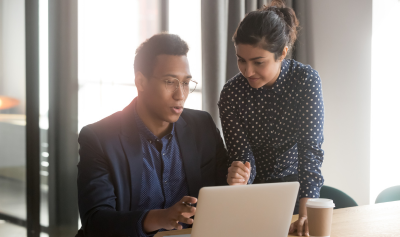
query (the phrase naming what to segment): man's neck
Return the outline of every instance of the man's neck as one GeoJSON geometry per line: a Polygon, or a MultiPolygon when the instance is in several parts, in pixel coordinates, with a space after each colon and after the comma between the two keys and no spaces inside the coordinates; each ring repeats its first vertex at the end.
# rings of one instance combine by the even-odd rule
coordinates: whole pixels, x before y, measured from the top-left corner
{"type": "Polygon", "coordinates": [[[172,129],[173,125],[174,124],[164,121],[163,121],[151,114],[150,112],[139,98],[138,98],[136,106],[136,111],[139,116],[141,120],[146,126],[156,137],[161,138],[170,133],[172,129]]]}

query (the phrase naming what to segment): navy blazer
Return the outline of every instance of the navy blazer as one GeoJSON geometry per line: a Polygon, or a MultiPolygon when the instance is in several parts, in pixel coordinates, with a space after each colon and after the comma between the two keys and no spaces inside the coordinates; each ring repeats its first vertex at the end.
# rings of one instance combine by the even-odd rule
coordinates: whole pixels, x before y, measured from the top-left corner
{"type": "MultiPolygon", "coordinates": [[[[143,212],[136,210],[140,197],[143,156],[141,142],[133,115],[135,107],[135,100],[123,110],[97,122],[84,127],[81,131],[79,137],[80,151],[80,160],[78,164],[78,199],[82,228],[77,236],[137,236],[135,225],[143,212]]],[[[198,197],[199,189],[205,186],[227,185],[226,177],[227,173],[227,154],[220,134],[208,112],[185,109],[175,125],[177,138],[182,156],[190,196],[198,197]]]]}

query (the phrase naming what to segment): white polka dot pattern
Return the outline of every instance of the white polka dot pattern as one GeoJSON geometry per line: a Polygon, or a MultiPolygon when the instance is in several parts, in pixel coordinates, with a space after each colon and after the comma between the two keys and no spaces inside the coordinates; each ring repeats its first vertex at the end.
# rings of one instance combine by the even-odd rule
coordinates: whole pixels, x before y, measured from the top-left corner
{"type": "Polygon", "coordinates": [[[252,88],[245,77],[240,73],[226,83],[221,93],[218,104],[225,139],[230,159],[228,165],[237,160],[251,162],[252,172],[248,183],[252,183],[256,179],[260,182],[297,174],[300,185],[299,197],[319,197],[319,191],[324,181],[321,171],[324,153],[321,147],[323,140],[324,110],[321,82],[318,73],[309,66],[304,65],[294,60],[283,60],[280,75],[272,88],[252,88]]]}

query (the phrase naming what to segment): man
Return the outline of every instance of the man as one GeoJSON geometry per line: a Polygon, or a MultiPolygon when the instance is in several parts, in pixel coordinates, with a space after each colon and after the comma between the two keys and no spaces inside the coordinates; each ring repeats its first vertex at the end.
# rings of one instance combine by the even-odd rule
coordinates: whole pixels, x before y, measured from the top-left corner
{"type": "Polygon", "coordinates": [[[196,83],[192,80],[187,59],[188,45],[179,36],[168,34],[157,34],[146,41],[137,49],[134,63],[135,79],[138,95],[124,110],[116,113],[96,123],[84,127],[79,135],[80,153],[80,161],[78,165],[78,189],[79,207],[82,227],[77,236],[151,236],[161,229],[182,229],[193,223],[192,217],[197,209],[191,205],[196,203],[200,187],[226,184],[227,165],[223,163],[226,159],[226,153],[221,136],[212,119],[208,113],[183,108],[186,99],[196,83]]]}

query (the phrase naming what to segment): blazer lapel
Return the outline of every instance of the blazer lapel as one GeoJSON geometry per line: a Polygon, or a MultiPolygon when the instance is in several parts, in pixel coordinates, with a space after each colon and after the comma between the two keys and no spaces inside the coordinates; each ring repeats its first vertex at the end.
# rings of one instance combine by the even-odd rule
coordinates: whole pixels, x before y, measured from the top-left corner
{"type": "Polygon", "coordinates": [[[129,165],[130,174],[131,180],[130,179],[131,187],[131,197],[130,210],[134,210],[137,206],[140,200],[140,193],[142,177],[143,156],[141,140],[138,132],[134,118],[133,112],[135,108],[136,100],[135,98],[123,111],[122,121],[121,128],[120,139],[125,155],[129,165]]]}
{"type": "Polygon", "coordinates": [[[198,197],[199,190],[201,187],[201,180],[200,159],[195,142],[195,137],[193,132],[182,117],[181,115],[176,124],[176,131],[179,145],[183,161],[184,168],[186,175],[189,191],[190,196],[198,197]]]}

